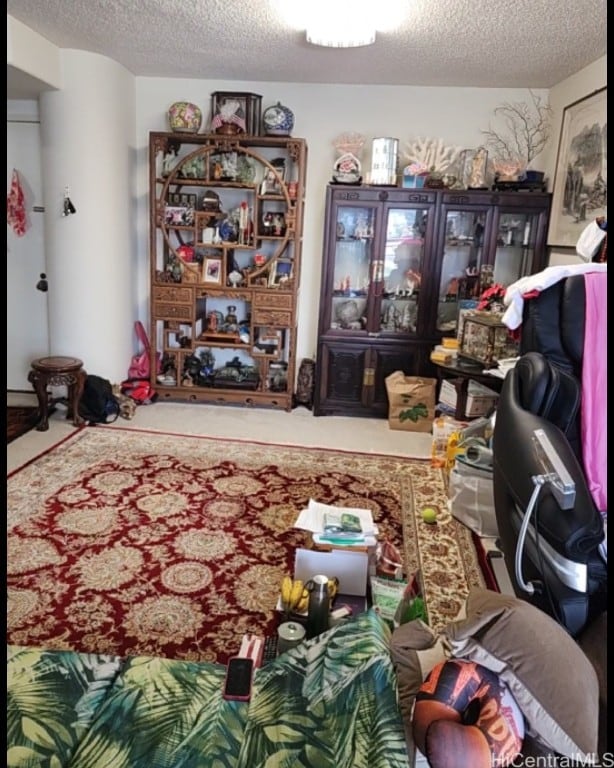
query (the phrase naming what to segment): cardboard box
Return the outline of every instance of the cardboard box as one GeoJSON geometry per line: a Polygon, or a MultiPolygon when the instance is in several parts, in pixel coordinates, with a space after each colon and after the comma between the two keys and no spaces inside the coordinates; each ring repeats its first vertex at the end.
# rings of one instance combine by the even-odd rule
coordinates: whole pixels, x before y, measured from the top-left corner
{"type": "MultiPolygon", "coordinates": [[[[472,418],[486,415],[496,404],[499,396],[497,392],[471,379],[468,383],[468,393],[465,413],[465,417],[472,418]]],[[[443,380],[441,384],[439,399],[442,404],[452,409],[456,408],[457,393],[453,383],[448,380],[443,380]]]]}
{"type": "Polygon", "coordinates": [[[335,577],[339,578],[339,593],[350,595],[365,596],[367,591],[367,583],[369,558],[368,553],[337,550],[329,552],[323,552],[298,548],[296,551],[295,560],[294,578],[306,582],[318,574],[323,574],[331,578],[335,577]]]}

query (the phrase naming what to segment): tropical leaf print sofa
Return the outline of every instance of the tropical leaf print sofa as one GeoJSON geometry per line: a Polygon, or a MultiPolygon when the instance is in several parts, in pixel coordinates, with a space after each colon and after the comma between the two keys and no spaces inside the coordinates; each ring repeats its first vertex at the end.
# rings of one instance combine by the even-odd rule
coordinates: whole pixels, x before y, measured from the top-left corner
{"type": "Polygon", "coordinates": [[[251,768],[281,766],[329,768],[406,768],[409,764],[402,717],[398,708],[396,676],[390,656],[390,628],[371,610],[282,655],[255,672],[253,693],[250,703],[225,701],[222,696],[225,667],[220,665],[140,656],[126,659],[64,651],[8,646],[7,765],[83,768],[198,768],[251,768]]]}

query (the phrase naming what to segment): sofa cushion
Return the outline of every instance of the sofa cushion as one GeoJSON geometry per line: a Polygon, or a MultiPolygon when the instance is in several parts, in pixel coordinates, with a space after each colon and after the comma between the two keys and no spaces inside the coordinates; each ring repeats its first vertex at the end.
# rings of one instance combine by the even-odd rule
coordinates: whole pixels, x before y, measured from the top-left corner
{"type": "Polygon", "coordinates": [[[403,719],[409,755],[414,755],[415,748],[412,729],[412,719],[416,696],[422,684],[432,669],[447,658],[440,637],[423,621],[417,619],[401,625],[394,630],[391,637],[390,652],[395,669],[397,682],[399,706],[403,719]]]}
{"type": "Polygon", "coordinates": [[[523,600],[483,589],[473,589],[467,599],[467,618],[447,625],[442,632],[449,642],[453,656],[472,660],[498,673],[508,686],[527,722],[527,730],[546,746],[566,757],[587,760],[596,754],[599,710],[599,692],[596,674],[589,660],[569,634],[548,615],[523,600]]]}

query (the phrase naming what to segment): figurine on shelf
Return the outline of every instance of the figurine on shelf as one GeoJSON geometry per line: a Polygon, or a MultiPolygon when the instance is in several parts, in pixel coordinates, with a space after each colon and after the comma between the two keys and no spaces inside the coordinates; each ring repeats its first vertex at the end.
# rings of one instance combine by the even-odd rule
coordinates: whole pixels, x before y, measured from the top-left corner
{"type": "Polygon", "coordinates": [[[236,306],[230,304],[227,308],[227,314],[224,320],[227,331],[233,331],[237,329],[237,324],[238,322],[236,312],[236,306]]]}
{"type": "Polygon", "coordinates": [[[385,291],[388,293],[400,293],[409,290],[409,282],[413,283],[414,287],[419,284],[421,279],[420,274],[422,243],[417,242],[401,242],[395,250],[394,257],[395,268],[385,278],[385,291]]]}
{"type": "Polygon", "coordinates": [[[352,153],[345,153],[338,158],[333,167],[333,182],[340,184],[360,184],[362,179],[361,174],[361,163],[352,153]]]}
{"type": "Polygon", "coordinates": [[[263,232],[265,236],[269,236],[273,233],[274,225],[274,220],[273,215],[270,211],[264,214],[262,223],[263,227],[263,232]]]}
{"type": "Polygon", "coordinates": [[[167,147],[166,153],[164,155],[162,163],[162,176],[165,177],[169,175],[173,170],[177,161],[179,148],[179,144],[173,141],[169,141],[167,147]]]}
{"type": "Polygon", "coordinates": [[[275,213],[273,217],[273,231],[275,236],[281,236],[285,233],[286,229],[285,218],[282,213],[275,213]]]}
{"type": "Polygon", "coordinates": [[[218,317],[216,312],[214,311],[208,313],[207,320],[207,330],[212,332],[216,332],[218,327],[218,317]]]}
{"type": "Polygon", "coordinates": [[[219,107],[211,122],[211,127],[215,133],[229,134],[246,133],[246,125],[245,112],[242,103],[238,99],[232,98],[227,98],[219,107]]]}
{"type": "Polygon", "coordinates": [[[237,270],[232,270],[234,271],[230,272],[227,278],[227,282],[231,287],[236,288],[240,286],[243,281],[243,276],[241,272],[237,270]]]}
{"type": "Polygon", "coordinates": [[[346,184],[354,184],[358,185],[362,183],[361,168],[361,163],[359,156],[365,141],[365,137],[358,133],[344,133],[339,136],[333,141],[333,145],[340,155],[334,164],[333,169],[333,183],[346,184]]]}

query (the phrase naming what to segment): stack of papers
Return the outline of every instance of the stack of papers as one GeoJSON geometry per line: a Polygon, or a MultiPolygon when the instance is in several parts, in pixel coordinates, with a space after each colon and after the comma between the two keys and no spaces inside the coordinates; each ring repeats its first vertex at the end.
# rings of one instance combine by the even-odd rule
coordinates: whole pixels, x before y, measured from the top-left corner
{"type": "Polygon", "coordinates": [[[311,499],[307,508],[300,512],[294,527],[312,532],[314,543],[333,544],[340,546],[375,546],[377,542],[377,528],[374,523],[370,509],[364,509],[340,507],[324,504],[311,499]]]}
{"type": "Polygon", "coordinates": [[[504,379],[508,371],[514,367],[520,358],[518,357],[514,357],[512,358],[506,358],[498,360],[496,368],[486,369],[482,372],[499,378],[504,379]]]}

